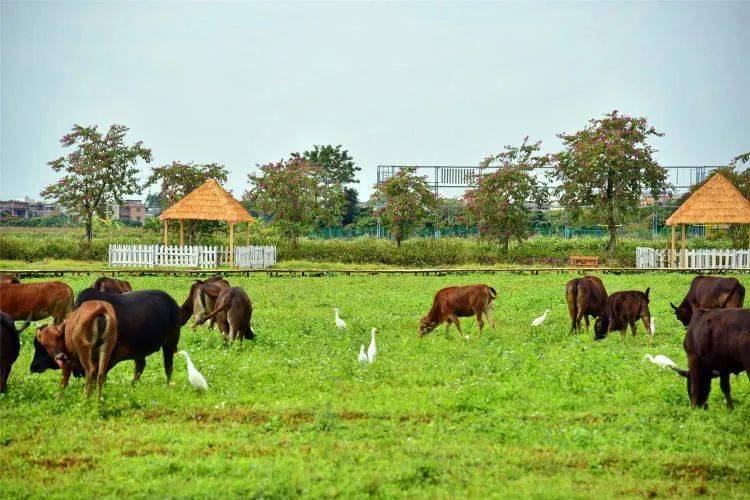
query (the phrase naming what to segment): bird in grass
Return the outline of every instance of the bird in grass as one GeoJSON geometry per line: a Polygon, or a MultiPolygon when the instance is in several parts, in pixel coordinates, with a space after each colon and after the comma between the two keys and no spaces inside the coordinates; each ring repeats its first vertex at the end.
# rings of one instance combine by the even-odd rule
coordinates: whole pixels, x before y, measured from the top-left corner
{"type": "Polygon", "coordinates": [[[545,311],[543,315],[534,319],[531,325],[535,327],[542,325],[545,321],[549,312],[552,312],[548,309],[545,309],[545,311]]]}
{"type": "Polygon", "coordinates": [[[338,308],[334,308],[335,319],[335,323],[336,327],[340,330],[345,330],[346,328],[346,324],[339,316],[339,310],[338,308]]]}
{"type": "Polygon", "coordinates": [[[655,333],[655,328],[654,319],[652,316],[650,319],[650,333],[652,337],[655,333]]]}
{"type": "Polygon", "coordinates": [[[676,363],[669,358],[665,356],[660,354],[653,356],[649,354],[645,354],[643,359],[646,359],[662,368],[666,368],[671,367],[675,368],[677,367],[676,363]]]}
{"type": "Polygon", "coordinates": [[[190,383],[196,390],[201,391],[205,391],[209,388],[206,380],[203,376],[195,367],[189,355],[186,351],[180,351],[176,354],[181,354],[185,356],[187,367],[188,375],[188,379],[190,383]]]}
{"type": "Polygon", "coordinates": [[[358,358],[359,362],[364,363],[368,363],[369,361],[367,354],[365,353],[365,349],[364,344],[361,344],[360,352],[359,353],[358,358]]]}
{"type": "Polygon", "coordinates": [[[375,336],[377,331],[376,328],[372,328],[371,333],[371,341],[367,351],[368,362],[373,363],[377,355],[377,352],[375,336]]]}

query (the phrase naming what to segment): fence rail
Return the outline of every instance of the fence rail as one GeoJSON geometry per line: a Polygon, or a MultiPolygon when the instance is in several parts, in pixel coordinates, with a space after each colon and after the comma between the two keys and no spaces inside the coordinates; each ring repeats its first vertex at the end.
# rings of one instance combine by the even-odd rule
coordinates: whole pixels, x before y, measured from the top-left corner
{"type": "MultiPolygon", "coordinates": [[[[681,250],[675,250],[675,267],[679,269],[750,269],[750,251],[735,249],[695,249],[685,251],[685,257],[683,262],[683,255],[681,250]]],[[[665,269],[671,267],[671,249],[657,249],[638,247],[636,251],[636,268],[665,269]]]]}
{"type": "MultiPolygon", "coordinates": [[[[165,267],[183,267],[209,269],[230,265],[229,251],[227,247],[219,246],[206,246],[186,245],[182,246],[111,244],[108,252],[109,256],[108,261],[110,267],[135,267],[142,268],[165,267]]],[[[235,248],[235,265],[241,268],[266,268],[276,264],[276,247],[266,247],[242,246],[235,248]]]]}

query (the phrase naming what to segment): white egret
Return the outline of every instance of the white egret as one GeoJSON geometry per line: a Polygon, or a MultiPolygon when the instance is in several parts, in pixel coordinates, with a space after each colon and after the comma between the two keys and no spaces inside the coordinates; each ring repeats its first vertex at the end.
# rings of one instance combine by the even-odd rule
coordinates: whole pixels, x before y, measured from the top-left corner
{"type": "Polygon", "coordinates": [[[655,327],[653,315],[650,319],[650,333],[652,337],[655,333],[655,327]]]}
{"type": "Polygon", "coordinates": [[[371,333],[371,341],[367,351],[367,357],[369,363],[373,363],[377,355],[377,352],[375,336],[377,331],[376,328],[372,328],[371,333]]]}
{"type": "Polygon", "coordinates": [[[365,352],[364,344],[362,344],[360,350],[358,358],[359,362],[363,363],[367,363],[369,361],[368,358],[367,354],[365,352]]]}
{"type": "Polygon", "coordinates": [[[206,380],[203,376],[195,367],[189,355],[186,351],[180,351],[176,353],[184,355],[186,361],[188,374],[188,379],[190,383],[196,390],[201,391],[205,391],[209,388],[206,380]]]}
{"type": "Polygon", "coordinates": [[[552,312],[548,309],[545,309],[545,311],[543,315],[533,320],[532,325],[534,327],[536,327],[542,325],[545,321],[549,312],[552,312]]]}
{"type": "Polygon", "coordinates": [[[346,328],[346,324],[339,316],[339,310],[338,308],[334,308],[335,318],[335,323],[336,327],[340,330],[345,330],[346,328]]]}
{"type": "Polygon", "coordinates": [[[645,354],[643,359],[646,359],[662,368],[666,368],[671,367],[675,368],[677,367],[676,363],[669,358],[665,356],[660,354],[653,356],[649,354],[645,354]]]}

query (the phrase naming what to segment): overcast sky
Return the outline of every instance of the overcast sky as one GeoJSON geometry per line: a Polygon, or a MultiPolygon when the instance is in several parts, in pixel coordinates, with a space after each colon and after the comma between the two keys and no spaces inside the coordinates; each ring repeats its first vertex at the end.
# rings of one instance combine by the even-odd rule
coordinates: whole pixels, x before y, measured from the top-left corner
{"type": "Polygon", "coordinates": [[[0,199],[34,196],[57,177],[45,163],[64,154],[57,141],[75,124],[127,124],[131,141],[140,140],[153,149],[153,166],[173,161],[220,162],[230,169],[229,188],[239,195],[246,188],[246,176],[257,164],[273,161],[316,144],[343,144],[362,168],[359,190],[370,194],[377,164],[473,164],[528,134],[550,152],[558,148],[557,132],[580,130],[588,119],[614,109],[646,117],[667,135],[655,142],[663,165],[723,164],[736,154],[750,150],[750,3],[650,3],[610,4],[532,3],[297,4],[181,3],[2,3],[0,199]]]}

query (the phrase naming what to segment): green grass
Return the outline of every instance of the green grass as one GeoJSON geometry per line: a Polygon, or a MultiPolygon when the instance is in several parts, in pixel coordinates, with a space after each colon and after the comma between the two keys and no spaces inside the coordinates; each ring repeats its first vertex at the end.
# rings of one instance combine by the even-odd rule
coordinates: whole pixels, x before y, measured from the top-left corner
{"type": "MultiPolygon", "coordinates": [[[[231,280],[246,288],[254,302],[256,341],[225,347],[214,330],[183,328],[180,347],[188,350],[209,383],[209,392],[198,396],[187,383],[184,360],[177,358],[173,386],[166,386],[160,356],[151,356],[140,384],[131,387],[132,362],[121,363],[110,373],[103,402],[84,400],[81,380],[73,381],[64,396],[58,397],[59,371],[36,375],[27,372],[32,353],[30,332],[23,334],[22,355],[14,367],[7,395],[0,397],[0,490],[4,497],[136,496],[180,497],[233,496],[267,497],[314,496],[509,497],[711,496],[740,497],[750,496],[750,386],[746,377],[732,378],[736,410],[728,413],[717,385],[711,395],[708,411],[690,410],[682,379],[642,360],[644,353],[663,353],[684,366],[683,329],[670,313],[669,302],[682,298],[691,277],[679,275],[605,275],[607,291],[652,288],[652,312],[657,324],[656,345],[649,346],[641,325],[637,338],[614,336],[595,343],[591,334],[570,335],[563,288],[572,275],[551,274],[534,276],[339,276],[320,278],[254,277],[231,280]],[[477,340],[474,318],[461,321],[471,341],[438,331],[421,340],[417,338],[417,320],[428,309],[434,292],[444,285],[484,281],[500,291],[495,306],[496,327],[477,340]],[[362,367],[355,357],[373,325],[380,329],[378,361],[362,367]],[[332,307],[339,306],[350,329],[340,334],[333,325],[332,307]],[[534,330],[528,324],[548,306],[552,309],[548,323],[534,330]]],[[[186,278],[132,278],[134,288],[161,288],[182,301],[191,283],[186,278]]],[[[66,280],[78,291],[88,284],[90,276],[66,280]]],[[[750,279],[738,276],[748,287],[750,279]]]]}

